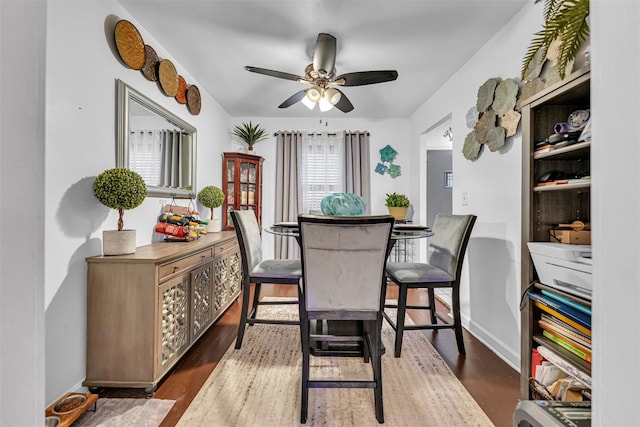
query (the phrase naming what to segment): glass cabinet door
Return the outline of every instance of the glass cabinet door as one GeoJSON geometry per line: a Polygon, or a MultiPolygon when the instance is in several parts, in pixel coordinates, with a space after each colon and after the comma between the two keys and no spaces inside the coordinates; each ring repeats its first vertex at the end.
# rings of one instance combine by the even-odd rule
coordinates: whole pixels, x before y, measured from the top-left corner
{"type": "Polygon", "coordinates": [[[259,224],[261,224],[261,167],[264,159],[262,157],[253,155],[246,153],[232,152],[223,154],[223,188],[226,197],[223,206],[223,228],[228,230],[233,228],[233,224],[229,213],[234,210],[250,210],[254,211],[259,224]]]}

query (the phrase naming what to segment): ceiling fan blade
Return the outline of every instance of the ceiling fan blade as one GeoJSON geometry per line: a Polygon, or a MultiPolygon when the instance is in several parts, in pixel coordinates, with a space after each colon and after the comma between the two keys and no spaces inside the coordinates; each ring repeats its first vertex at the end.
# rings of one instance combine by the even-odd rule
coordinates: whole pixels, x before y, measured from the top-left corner
{"type": "Polygon", "coordinates": [[[280,103],[279,108],[286,108],[302,100],[306,94],[304,90],[301,90],[293,95],[287,99],[281,104],[280,103]]]}
{"type": "Polygon", "coordinates": [[[380,70],[378,71],[369,71],[348,73],[338,76],[333,80],[337,82],[342,79],[345,82],[341,86],[359,86],[379,83],[396,80],[398,76],[397,70],[380,70]]]}
{"type": "Polygon", "coordinates": [[[340,100],[333,106],[346,114],[351,111],[355,108],[342,91],[336,89],[341,95],[340,100]]]}
{"type": "Polygon", "coordinates": [[[294,74],[278,71],[262,68],[250,66],[243,67],[248,71],[257,73],[273,77],[295,81],[304,80],[304,78],[294,74]]]}
{"type": "Polygon", "coordinates": [[[324,33],[319,33],[313,53],[313,69],[322,77],[329,77],[334,72],[336,55],[336,38],[330,34],[324,33]]]}

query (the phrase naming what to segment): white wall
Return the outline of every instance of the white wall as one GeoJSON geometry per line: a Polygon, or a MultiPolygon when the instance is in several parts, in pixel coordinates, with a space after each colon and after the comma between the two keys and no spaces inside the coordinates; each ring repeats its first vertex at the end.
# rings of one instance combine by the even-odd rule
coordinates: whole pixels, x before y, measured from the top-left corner
{"type": "Polygon", "coordinates": [[[593,426],[638,426],[637,385],[640,381],[640,372],[637,368],[640,345],[639,327],[640,323],[640,242],[634,222],[640,215],[640,170],[638,163],[640,156],[640,130],[637,125],[640,114],[640,42],[640,2],[628,0],[591,0],[592,113],[594,118],[591,163],[592,185],[592,233],[594,269],[593,314],[593,381],[594,395],[593,426]]]}
{"type": "Polygon", "coordinates": [[[0,125],[0,217],[4,218],[0,240],[0,425],[4,427],[41,425],[44,414],[44,393],[45,379],[43,279],[44,273],[44,177],[45,113],[44,105],[46,4],[41,2],[0,1],[0,125]]]}
{"type": "MultiPolygon", "coordinates": [[[[91,186],[96,175],[106,169],[115,167],[115,131],[116,79],[122,80],[197,128],[198,166],[197,186],[221,184],[221,168],[220,153],[228,149],[229,116],[201,87],[202,109],[198,116],[191,115],[185,107],[162,93],[156,83],[146,80],[141,72],[130,69],[121,63],[113,42],[112,28],[118,19],[129,19],[140,31],[145,43],[151,45],[161,58],[171,59],[189,84],[198,84],[180,64],[115,1],[50,1],[47,16],[46,133],[45,240],[46,376],[46,402],[50,403],[67,391],[77,389],[85,377],[86,289],[86,257],[101,254],[102,230],[117,228],[117,212],[101,205],[93,195],[91,186]]],[[[148,197],[139,208],[124,212],[125,227],[137,229],[137,245],[151,243],[154,225],[162,204],[171,201],[148,197]]],[[[114,315],[118,315],[118,307],[114,307],[114,315]]]]}
{"type": "Polygon", "coordinates": [[[495,77],[519,79],[521,61],[533,33],[538,30],[542,22],[542,6],[529,3],[444,85],[418,109],[411,119],[413,144],[415,153],[413,170],[419,170],[425,163],[426,142],[420,140],[420,134],[451,112],[454,138],[452,151],[454,176],[453,212],[459,214],[471,213],[478,216],[469,246],[464,268],[461,290],[461,310],[464,324],[473,334],[486,343],[514,368],[519,369],[519,329],[521,201],[521,182],[520,133],[508,139],[504,147],[496,153],[485,148],[475,161],[466,160],[461,152],[464,139],[469,131],[466,125],[466,112],[476,104],[477,90],[487,79],[495,77]],[[462,192],[468,193],[468,206],[462,206],[462,192]]]}
{"type": "MultiPolygon", "coordinates": [[[[334,118],[320,121],[320,117],[316,119],[235,117],[232,121],[233,125],[250,120],[254,123],[258,123],[267,129],[270,138],[255,145],[253,153],[264,157],[263,184],[263,225],[274,223],[275,199],[276,147],[276,138],[272,135],[278,131],[286,131],[339,132],[344,130],[359,131],[369,131],[371,148],[370,152],[371,190],[371,214],[388,214],[384,201],[386,193],[394,192],[404,192],[412,200],[418,200],[419,195],[418,186],[412,179],[413,175],[411,158],[409,124],[408,119],[373,120],[356,118],[346,115],[346,118],[334,118]],[[380,160],[379,150],[389,144],[399,153],[393,163],[401,166],[401,175],[393,179],[389,174],[381,175],[374,172],[375,167],[380,160]]],[[[265,257],[273,257],[273,236],[263,233],[263,251],[265,257]]]]}

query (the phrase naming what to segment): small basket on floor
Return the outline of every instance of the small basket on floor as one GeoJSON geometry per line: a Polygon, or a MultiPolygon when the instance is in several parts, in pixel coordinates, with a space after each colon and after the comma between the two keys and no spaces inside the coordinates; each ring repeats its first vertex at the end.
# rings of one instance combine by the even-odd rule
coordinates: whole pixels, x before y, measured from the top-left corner
{"type": "Polygon", "coordinates": [[[549,391],[546,386],[545,386],[539,382],[534,378],[529,378],[529,387],[531,391],[532,396],[534,400],[556,400],[549,391]]]}

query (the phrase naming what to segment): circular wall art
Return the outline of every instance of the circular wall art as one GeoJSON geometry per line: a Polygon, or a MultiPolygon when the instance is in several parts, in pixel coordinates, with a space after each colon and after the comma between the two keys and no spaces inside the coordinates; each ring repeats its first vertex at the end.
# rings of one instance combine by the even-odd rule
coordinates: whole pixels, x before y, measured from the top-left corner
{"type": "Polygon", "coordinates": [[[176,101],[181,104],[186,104],[187,101],[186,98],[187,85],[185,79],[180,75],[178,75],[178,91],[176,95],[175,96],[176,101]]]}
{"type": "Polygon", "coordinates": [[[146,59],[141,71],[145,78],[150,81],[157,81],[157,72],[156,70],[159,59],[157,54],[153,48],[149,45],[145,45],[146,59]]]}
{"type": "Polygon", "coordinates": [[[178,92],[178,75],[175,67],[171,61],[167,59],[160,60],[158,67],[158,78],[161,87],[164,92],[167,96],[175,97],[178,92]]]}
{"type": "Polygon", "coordinates": [[[199,90],[196,85],[190,85],[187,90],[186,97],[187,107],[190,113],[197,116],[200,112],[201,106],[201,99],[199,90]]]}
{"type": "Polygon", "coordinates": [[[136,70],[140,70],[144,66],[146,58],[145,45],[142,37],[136,27],[130,22],[126,20],[121,20],[116,23],[115,30],[115,38],[116,46],[121,57],[125,64],[131,68],[136,70]]]}

